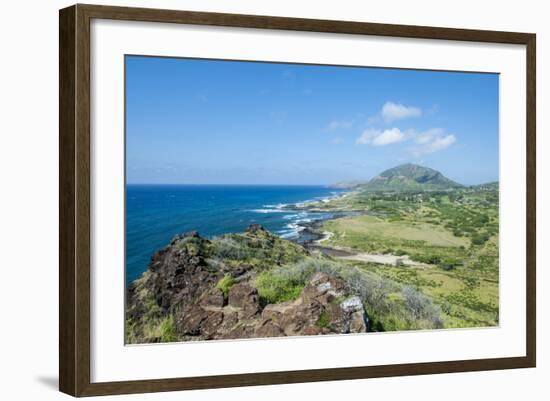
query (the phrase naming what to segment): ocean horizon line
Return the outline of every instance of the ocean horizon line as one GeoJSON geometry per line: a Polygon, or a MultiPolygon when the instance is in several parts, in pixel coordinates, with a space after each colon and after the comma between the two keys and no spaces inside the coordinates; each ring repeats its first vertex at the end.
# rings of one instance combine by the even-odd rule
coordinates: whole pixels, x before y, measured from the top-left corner
{"type": "Polygon", "coordinates": [[[231,183],[227,184],[223,183],[209,183],[205,184],[187,183],[126,183],[126,186],[249,186],[247,187],[255,186],[288,187],[330,187],[334,184],[273,184],[241,183],[231,183]]]}

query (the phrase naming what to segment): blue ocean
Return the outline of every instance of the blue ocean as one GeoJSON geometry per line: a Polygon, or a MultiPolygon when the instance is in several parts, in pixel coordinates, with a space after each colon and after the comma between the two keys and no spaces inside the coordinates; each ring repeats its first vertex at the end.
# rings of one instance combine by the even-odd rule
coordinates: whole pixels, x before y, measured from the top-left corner
{"type": "Polygon", "coordinates": [[[168,244],[175,235],[195,230],[202,236],[208,238],[227,233],[242,232],[251,224],[256,223],[260,224],[273,233],[287,239],[302,239],[300,223],[309,222],[332,217],[330,213],[293,210],[289,205],[311,200],[325,199],[343,191],[321,186],[259,186],[237,185],[127,185],[126,192],[126,282],[129,283],[137,278],[147,269],[151,256],[168,244]]]}

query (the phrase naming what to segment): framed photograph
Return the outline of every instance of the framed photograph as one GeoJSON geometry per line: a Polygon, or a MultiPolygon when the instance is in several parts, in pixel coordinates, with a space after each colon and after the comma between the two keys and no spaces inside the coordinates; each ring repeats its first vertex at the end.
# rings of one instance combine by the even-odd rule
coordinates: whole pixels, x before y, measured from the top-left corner
{"type": "Polygon", "coordinates": [[[534,367],[536,362],[535,261],[535,34],[86,5],[76,5],[60,11],[60,391],[76,396],[132,393],[534,367]]]}

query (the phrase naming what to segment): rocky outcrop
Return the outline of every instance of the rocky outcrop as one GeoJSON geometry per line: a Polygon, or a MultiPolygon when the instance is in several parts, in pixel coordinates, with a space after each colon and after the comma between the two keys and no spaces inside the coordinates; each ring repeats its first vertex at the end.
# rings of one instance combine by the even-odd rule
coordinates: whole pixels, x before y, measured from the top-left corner
{"type": "Polygon", "coordinates": [[[344,283],[341,279],[329,275],[325,273],[316,273],[310,280],[297,300],[290,302],[268,305],[262,311],[257,334],[260,336],[263,332],[273,335],[305,335],[339,333],[358,333],[367,331],[367,318],[362,303],[356,296],[352,296],[346,291],[344,283]]]}
{"type": "Polygon", "coordinates": [[[262,264],[265,259],[278,266],[288,260],[289,255],[307,255],[307,251],[296,245],[275,237],[258,225],[252,225],[239,241],[239,252],[252,252],[237,260],[228,260],[217,256],[233,254],[236,239],[221,241],[203,239],[195,232],[176,237],[167,247],[153,255],[148,271],[128,288],[127,326],[136,342],[155,341],[163,339],[145,339],[153,323],[170,317],[176,336],[179,340],[220,339],[291,336],[367,332],[368,320],[361,300],[347,289],[345,282],[334,274],[315,272],[305,284],[299,296],[291,301],[268,304],[262,300],[255,286],[255,277],[258,272],[273,267],[262,264]],[[262,258],[256,256],[259,251],[262,258]]]}
{"type": "Polygon", "coordinates": [[[229,292],[226,303],[221,302],[224,293],[216,289],[207,291],[198,303],[176,312],[176,330],[183,336],[196,336],[203,339],[221,339],[290,336],[344,333],[359,333],[367,331],[367,318],[362,303],[358,297],[349,295],[345,289],[344,281],[324,273],[317,273],[312,277],[299,298],[293,301],[267,305],[261,309],[257,290],[248,283],[240,283],[233,286],[229,292]]]}
{"type": "Polygon", "coordinates": [[[148,301],[154,303],[162,313],[166,313],[176,304],[190,304],[207,288],[216,283],[217,279],[223,276],[222,272],[212,271],[212,267],[206,263],[204,256],[200,250],[206,246],[208,241],[202,238],[195,232],[175,237],[169,246],[153,255],[148,270],[145,275],[130,285],[128,290],[127,305],[128,318],[138,319],[148,305],[144,305],[144,293],[148,301]]]}

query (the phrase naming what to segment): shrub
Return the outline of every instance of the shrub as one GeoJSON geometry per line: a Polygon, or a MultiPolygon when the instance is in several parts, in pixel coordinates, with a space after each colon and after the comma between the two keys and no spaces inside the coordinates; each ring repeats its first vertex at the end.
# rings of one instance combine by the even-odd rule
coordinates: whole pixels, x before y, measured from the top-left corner
{"type": "MultiPolygon", "coordinates": [[[[402,288],[400,284],[371,272],[365,271],[355,266],[337,263],[326,259],[309,257],[297,263],[278,267],[260,273],[256,278],[255,284],[263,304],[276,303],[297,299],[312,275],[317,272],[324,272],[342,278],[345,282],[349,292],[360,297],[367,313],[370,329],[376,331],[439,328],[443,325],[440,315],[440,309],[432,303],[431,299],[411,287],[402,288]]],[[[318,327],[324,327],[325,321],[331,316],[321,316],[317,323],[318,327]]]]}
{"type": "Polygon", "coordinates": [[[222,279],[220,279],[216,285],[216,288],[220,289],[223,293],[226,298],[230,289],[234,284],[235,282],[233,278],[229,275],[225,275],[222,279]]]}
{"type": "Polygon", "coordinates": [[[418,262],[430,264],[437,264],[441,263],[441,258],[437,255],[427,255],[415,254],[417,255],[412,255],[412,259],[418,262]]]}
{"type": "Polygon", "coordinates": [[[171,315],[166,318],[162,320],[159,326],[159,332],[160,342],[170,342],[177,341],[178,339],[174,322],[173,316],[171,315]]]}
{"type": "Polygon", "coordinates": [[[170,342],[178,341],[178,338],[175,327],[174,319],[172,315],[143,321],[139,323],[135,322],[131,323],[127,322],[126,326],[127,332],[127,339],[128,343],[147,343],[170,342]]]}
{"type": "Polygon", "coordinates": [[[215,252],[217,256],[223,259],[225,258],[229,259],[238,260],[246,259],[249,255],[249,252],[246,246],[242,244],[231,238],[222,237],[215,240],[215,252]]]}
{"type": "Polygon", "coordinates": [[[202,247],[202,239],[195,237],[185,237],[177,240],[174,246],[178,249],[184,249],[189,255],[194,256],[201,254],[203,250],[202,247]]]}
{"type": "Polygon", "coordinates": [[[441,309],[433,304],[430,298],[414,289],[413,287],[407,286],[401,290],[405,302],[405,306],[411,319],[418,321],[421,328],[423,326],[421,321],[426,321],[429,328],[442,328],[442,321],[440,315],[441,309]]]}
{"type": "Polygon", "coordinates": [[[485,233],[481,234],[474,234],[472,237],[472,244],[477,245],[483,245],[489,238],[489,234],[485,233]]]}
{"type": "Polygon", "coordinates": [[[350,269],[345,272],[344,277],[343,277],[350,291],[361,298],[363,302],[367,304],[369,310],[373,310],[383,312],[387,310],[387,306],[388,294],[394,289],[395,285],[387,279],[371,274],[361,272],[356,269],[350,269]]]}
{"type": "Polygon", "coordinates": [[[317,326],[321,328],[326,328],[329,326],[331,319],[331,317],[329,311],[325,309],[320,315],[316,323],[317,326]]]}
{"type": "Polygon", "coordinates": [[[299,297],[303,288],[312,275],[317,272],[326,272],[337,276],[340,266],[328,260],[313,258],[306,258],[294,264],[277,267],[267,271],[262,272],[257,276],[255,284],[259,294],[262,304],[276,303],[293,300],[299,297]]]}

